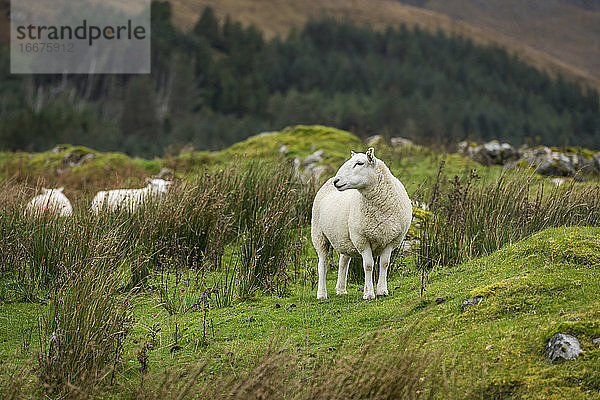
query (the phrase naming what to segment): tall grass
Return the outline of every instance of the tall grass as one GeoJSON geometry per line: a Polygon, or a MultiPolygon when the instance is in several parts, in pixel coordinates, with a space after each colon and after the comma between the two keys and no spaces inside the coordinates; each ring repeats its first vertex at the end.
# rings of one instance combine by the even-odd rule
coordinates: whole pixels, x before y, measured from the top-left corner
{"type": "Polygon", "coordinates": [[[426,222],[423,230],[421,243],[417,256],[419,265],[425,270],[438,266],[453,266],[471,258],[493,252],[507,244],[516,242],[548,227],[575,225],[598,226],[600,222],[600,187],[596,185],[570,184],[546,189],[542,180],[529,173],[504,174],[495,182],[480,182],[475,170],[460,179],[457,175],[450,181],[441,172],[432,192],[431,209],[434,215],[432,220],[426,222]]]}
{"type": "Polygon", "coordinates": [[[127,295],[118,294],[121,282],[114,264],[119,260],[108,258],[98,258],[89,261],[84,269],[65,271],[69,276],[63,282],[62,286],[54,290],[43,319],[43,329],[41,338],[40,371],[40,378],[49,393],[75,393],[82,391],[89,393],[110,385],[114,372],[120,365],[123,348],[123,343],[132,322],[130,304],[127,295]]]}
{"type": "Polygon", "coordinates": [[[240,165],[224,171],[208,172],[188,181],[179,182],[165,197],[149,201],[133,213],[126,212],[90,214],[87,203],[78,203],[74,215],[68,219],[49,216],[25,217],[22,208],[37,190],[5,181],[0,183],[0,232],[2,236],[1,293],[0,301],[44,301],[47,305],[41,328],[40,344],[39,375],[49,394],[79,393],[85,387],[101,389],[110,383],[112,374],[119,368],[122,344],[131,322],[129,301],[131,290],[157,290],[164,307],[173,315],[197,310],[207,315],[210,308],[230,305],[235,297],[246,298],[261,290],[276,293],[285,293],[292,262],[296,261],[301,243],[300,228],[308,223],[313,192],[298,183],[289,165],[253,163],[240,165]],[[146,284],[153,279],[155,284],[146,284]]]}
{"type": "MultiPolygon", "coordinates": [[[[226,372],[205,382],[198,378],[204,373],[206,365],[201,363],[191,375],[192,379],[181,380],[179,373],[158,374],[148,381],[156,383],[137,388],[135,398],[157,399],[180,398],[242,399],[378,399],[468,398],[470,390],[458,392],[455,382],[440,365],[439,356],[422,352],[410,352],[396,343],[407,343],[408,337],[395,337],[391,340],[382,340],[377,337],[366,339],[364,347],[355,351],[321,359],[306,359],[300,354],[272,346],[249,370],[233,373],[226,372]]],[[[452,366],[446,371],[451,372],[452,366]]]]}

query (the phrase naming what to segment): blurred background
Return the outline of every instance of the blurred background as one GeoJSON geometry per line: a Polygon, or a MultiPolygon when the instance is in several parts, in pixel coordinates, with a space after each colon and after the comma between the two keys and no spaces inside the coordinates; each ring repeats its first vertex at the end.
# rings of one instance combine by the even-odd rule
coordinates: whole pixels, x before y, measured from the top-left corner
{"type": "Polygon", "coordinates": [[[600,1],[596,0],[405,0],[305,0],[177,0],[152,2],[152,71],[151,75],[10,75],[9,66],[9,33],[10,1],[0,0],[0,151],[46,151],[61,143],[87,146],[100,151],[121,151],[130,155],[151,158],[198,150],[218,150],[263,131],[279,130],[294,124],[321,124],[347,130],[362,138],[375,134],[406,137],[422,145],[454,146],[461,140],[502,140],[518,144],[563,146],[576,145],[600,150],[600,1]]]}

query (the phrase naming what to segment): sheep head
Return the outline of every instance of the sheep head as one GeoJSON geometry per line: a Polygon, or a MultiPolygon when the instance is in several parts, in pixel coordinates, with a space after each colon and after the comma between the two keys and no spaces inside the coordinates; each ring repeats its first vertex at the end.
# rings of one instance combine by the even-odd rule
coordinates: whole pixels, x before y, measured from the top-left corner
{"type": "Polygon", "coordinates": [[[374,148],[369,148],[366,153],[359,153],[351,152],[351,158],[340,167],[333,181],[334,186],[340,191],[351,189],[362,189],[377,181],[376,174],[376,170],[377,160],[374,155],[374,148]]]}
{"type": "Polygon", "coordinates": [[[169,187],[171,186],[172,182],[157,178],[158,179],[151,179],[147,178],[146,180],[148,184],[148,188],[154,193],[161,194],[166,194],[168,190],[169,187]]]}

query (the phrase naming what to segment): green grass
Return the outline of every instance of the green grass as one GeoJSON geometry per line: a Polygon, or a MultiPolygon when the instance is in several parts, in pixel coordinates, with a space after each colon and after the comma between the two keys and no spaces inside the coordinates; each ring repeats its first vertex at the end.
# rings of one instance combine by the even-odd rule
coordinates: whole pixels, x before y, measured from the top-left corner
{"type": "MultiPolygon", "coordinates": [[[[70,395],[124,398],[174,398],[189,384],[199,399],[214,386],[223,387],[223,398],[291,398],[346,398],[351,397],[390,398],[371,388],[381,384],[389,390],[411,390],[414,398],[549,398],[600,399],[600,348],[591,342],[600,335],[600,286],[596,283],[600,266],[600,228],[562,226],[595,222],[595,181],[545,191],[538,205],[535,194],[539,185],[548,186],[545,178],[523,176],[519,170],[505,172],[499,167],[485,168],[454,154],[444,155],[420,146],[394,149],[382,144],[375,152],[405,184],[412,199],[430,201],[439,165],[445,159],[439,207],[428,213],[416,210],[421,223],[437,221],[443,210],[458,210],[473,221],[456,263],[437,265],[426,271],[424,297],[420,298],[421,270],[418,257],[398,258],[388,284],[391,296],[370,301],[362,300],[363,274],[350,282],[347,296],[335,296],[336,269],[330,268],[327,281],[329,300],[316,300],[316,256],[308,235],[311,192],[289,184],[291,177],[282,165],[323,148],[331,176],[352,150],[363,151],[365,147],[351,134],[331,128],[298,126],[273,134],[254,137],[223,152],[190,154],[159,160],[133,160],[123,155],[100,154],[86,166],[78,193],[112,182],[130,183],[169,165],[182,180],[160,204],[152,204],[133,215],[93,218],[86,213],[85,195],[73,218],[61,221],[23,219],[20,209],[32,192],[16,178],[0,184],[0,234],[4,235],[0,255],[0,379],[0,396],[42,397],[39,378],[44,366],[63,375],[62,382],[87,371],[72,368],[69,357],[88,361],[94,389],[70,395]],[[556,332],[576,334],[585,351],[577,361],[552,365],[543,356],[546,341],[556,332]],[[61,366],[44,364],[51,334],[58,329],[85,334],[71,336],[73,352],[64,347],[61,366]],[[467,202],[454,201],[474,167],[481,178],[472,182],[467,202]],[[563,201],[566,212],[558,212],[557,227],[534,233],[547,226],[548,217],[563,201]],[[128,292],[138,268],[147,279],[140,291],[128,292]],[[485,299],[461,314],[461,302],[477,294],[485,299]],[[530,230],[521,230],[523,215],[540,217],[530,230]],[[344,381],[356,392],[321,392],[321,388],[344,387],[344,381]],[[487,228],[499,239],[476,248],[474,240],[490,239],[487,228]],[[239,283],[227,296],[220,292],[225,281],[239,283]],[[247,291],[239,284],[241,270],[248,278],[247,291]],[[104,259],[107,264],[95,274],[93,264],[104,259]],[[115,338],[123,338],[122,358],[113,356],[121,351],[115,338]],[[463,178],[456,187],[450,182],[455,174],[463,178]],[[286,161],[279,152],[282,145],[287,146],[286,161]],[[268,170],[264,162],[283,162],[268,170]],[[400,375],[410,377],[396,388],[400,375]],[[106,176],[106,159],[114,170],[106,176]],[[83,322],[68,318],[78,313],[83,322]],[[500,175],[508,184],[498,185],[500,175]]],[[[49,178],[66,184],[76,182],[75,171],[51,176],[59,157],[49,152],[35,155],[16,154],[8,156],[31,161],[31,171],[22,165],[22,178],[32,182],[42,166],[48,164],[49,178]]],[[[457,234],[463,225],[448,216],[450,233],[457,234]]],[[[8,171],[18,164],[1,163],[0,171],[8,171]]],[[[433,236],[434,244],[452,238],[433,236]]]]}
{"type": "MultiPolygon", "coordinates": [[[[526,394],[531,398],[581,399],[600,398],[600,350],[590,342],[600,335],[600,287],[597,282],[600,265],[600,228],[550,228],[519,243],[505,247],[489,256],[473,260],[452,269],[442,269],[432,273],[423,299],[418,298],[419,275],[409,269],[396,274],[389,284],[391,296],[371,301],[362,301],[362,285],[350,284],[348,296],[335,296],[334,291],[336,275],[331,269],[328,276],[329,301],[317,301],[309,278],[293,285],[289,297],[263,295],[225,308],[211,309],[205,317],[201,311],[169,316],[155,293],[143,293],[133,300],[135,321],[125,347],[126,368],[120,373],[131,382],[138,382],[141,378],[135,353],[152,332],[156,332],[153,349],[149,353],[149,370],[154,372],[173,369],[185,369],[206,361],[206,374],[220,374],[230,370],[243,375],[270,346],[285,348],[305,360],[317,359],[326,364],[344,354],[352,353],[371,342],[374,332],[381,332],[391,341],[410,336],[410,350],[442,355],[441,362],[449,373],[456,374],[456,386],[466,390],[474,388],[473,398],[518,398],[526,394]],[[584,349],[583,355],[576,361],[552,365],[543,356],[544,347],[549,337],[556,331],[578,335],[584,349]],[[460,303],[474,295],[485,296],[481,304],[460,314],[460,303]],[[442,297],[448,300],[439,305],[432,300],[442,297]],[[579,317],[578,321],[568,322],[570,317],[579,317]],[[202,332],[206,318],[206,336],[202,332]]],[[[20,352],[23,326],[34,326],[40,306],[33,304],[0,305],[5,340],[0,345],[0,356],[22,359],[36,352],[36,344],[33,340],[27,353],[20,352]]]]}

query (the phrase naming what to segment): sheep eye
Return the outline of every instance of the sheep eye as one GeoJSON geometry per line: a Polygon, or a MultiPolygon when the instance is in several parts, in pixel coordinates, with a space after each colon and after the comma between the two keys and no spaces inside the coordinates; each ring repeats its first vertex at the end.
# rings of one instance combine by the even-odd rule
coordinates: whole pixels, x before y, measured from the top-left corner
{"type": "Polygon", "coordinates": [[[356,162],[354,166],[355,167],[358,165],[364,165],[364,162],[360,161],[358,162],[356,162]]]}

